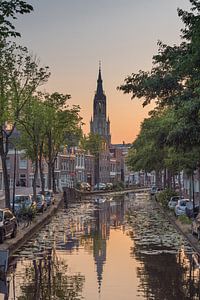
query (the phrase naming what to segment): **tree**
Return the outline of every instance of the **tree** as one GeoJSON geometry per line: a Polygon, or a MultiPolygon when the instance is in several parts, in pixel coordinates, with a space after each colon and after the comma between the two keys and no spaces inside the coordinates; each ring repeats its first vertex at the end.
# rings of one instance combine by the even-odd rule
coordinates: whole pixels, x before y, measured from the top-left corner
{"type": "Polygon", "coordinates": [[[189,158],[191,166],[190,169],[194,171],[194,164],[197,164],[199,159],[195,156],[189,154],[194,153],[198,147],[200,139],[200,120],[199,116],[200,112],[200,91],[199,87],[200,77],[200,24],[200,2],[197,0],[190,0],[192,7],[190,12],[184,11],[178,8],[178,14],[181,18],[184,24],[184,28],[182,30],[181,41],[180,45],[168,46],[161,42],[158,42],[158,52],[153,58],[153,66],[150,72],[140,71],[136,74],[132,74],[125,79],[125,83],[121,85],[118,89],[131,94],[132,98],[138,98],[143,100],[143,106],[148,105],[151,101],[155,101],[156,107],[152,113],[160,112],[161,113],[165,110],[169,110],[174,120],[171,119],[172,125],[165,138],[165,146],[173,151],[165,151],[165,156],[168,166],[178,168],[181,166],[185,169],[185,157],[187,157],[187,166],[189,158]],[[179,167],[174,160],[181,155],[179,162],[179,167]],[[194,156],[196,160],[194,163],[194,156]]]}
{"type": "Polygon", "coordinates": [[[17,14],[21,14],[30,13],[33,9],[32,5],[28,4],[26,1],[16,0],[11,0],[7,1],[1,1],[0,4],[0,40],[6,38],[10,36],[15,37],[20,36],[20,33],[15,30],[15,26],[11,23],[12,18],[14,21],[17,17],[16,16],[17,14]]]}
{"type": "Polygon", "coordinates": [[[21,118],[18,123],[18,128],[20,132],[20,138],[18,142],[18,148],[25,151],[25,156],[31,160],[34,174],[32,185],[33,187],[33,196],[36,200],[36,190],[38,178],[39,160],[41,153],[41,147],[43,143],[45,135],[45,129],[41,121],[43,120],[46,112],[45,113],[46,106],[35,96],[29,100],[29,105],[26,105],[24,109],[23,114],[21,118]]]}
{"type": "Polygon", "coordinates": [[[73,136],[79,137],[80,131],[80,127],[82,123],[81,121],[82,119],[79,114],[80,110],[80,106],[74,105],[71,109],[66,105],[66,101],[71,97],[68,94],[64,95],[56,92],[51,94],[46,94],[44,98],[44,104],[46,105],[45,128],[46,126],[45,133],[46,131],[45,148],[44,155],[48,165],[48,188],[51,189],[53,184],[53,190],[55,193],[56,189],[54,174],[55,175],[54,169],[56,160],[59,152],[62,148],[64,146],[71,142],[73,136]]]}
{"type": "Polygon", "coordinates": [[[39,67],[37,59],[29,55],[27,48],[25,47],[18,46],[14,43],[6,43],[4,48],[0,48],[0,154],[2,162],[4,181],[6,206],[10,208],[10,199],[8,175],[6,161],[8,152],[9,140],[20,119],[23,112],[30,99],[40,85],[46,82],[49,77],[48,67],[39,67]]]}

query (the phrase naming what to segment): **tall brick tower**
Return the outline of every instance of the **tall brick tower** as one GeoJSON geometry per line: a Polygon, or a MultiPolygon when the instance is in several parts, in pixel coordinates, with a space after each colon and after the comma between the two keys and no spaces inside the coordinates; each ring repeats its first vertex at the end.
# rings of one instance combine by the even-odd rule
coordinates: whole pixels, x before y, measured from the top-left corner
{"type": "Polygon", "coordinates": [[[109,148],[111,142],[110,125],[110,121],[107,117],[106,106],[107,106],[106,101],[106,96],[103,90],[103,82],[101,74],[101,65],[99,65],[99,72],[97,82],[97,87],[94,99],[93,106],[93,120],[91,117],[90,126],[90,132],[96,134],[98,134],[105,138],[106,141],[109,148]]]}
{"type": "Polygon", "coordinates": [[[110,182],[110,154],[109,150],[111,143],[110,125],[110,121],[107,117],[106,106],[107,106],[106,101],[106,96],[103,90],[103,84],[101,72],[101,65],[99,65],[99,72],[97,82],[97,87],[94,98],[93,105],[93,117],[90,122],[90,133],[97,134],[101,136],[105,140],[104,148],[95,160],[95,184],[100,182],[105,183],[110,182]]]}

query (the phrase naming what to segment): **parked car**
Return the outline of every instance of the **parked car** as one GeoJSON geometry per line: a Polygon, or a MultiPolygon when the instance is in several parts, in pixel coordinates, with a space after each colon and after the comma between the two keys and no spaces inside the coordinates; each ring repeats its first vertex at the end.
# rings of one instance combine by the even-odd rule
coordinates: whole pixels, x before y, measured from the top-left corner
{"type": "Polygon", "coordinates": [[[157,186],[152,186],[151,189],[150,193],[151,195],[155,195],[158,190],[157,186]]]}
{"type": "Polygon", "coordinates": [[[113,189],[113,183],[106,183],[106,189],[111,190],[113,189]]]}
{"type": "Polygon", "coordinates": [[[3,243],[6,237],[7,238],[9,235],[12,239],[13,238],[16,236],[17,232],[17,222],[16,218],[12,212],[8,209],[6,208],[4,209],[0,209],[0,243],[3,243]]]}
{"type": "Polygon", "coordinates": [[[106,190],[106,184],[104,183],[98,183],[94,186],[94,190],[106,190]]]}
{"type": "MultiPolygon", "coordinates": [[[[44,197],[46,201],[47,206],[49,206],[53,203],[54,199],[53,191],[51,190],[45,190],[44,193],[44,197]]],[[[42,195],[42,191],[41,190],[38,194],[42,195]]]]}
{"type": "Polygon", "coordinates": [[[180,196],[175,196],[171,197],[168,203],[168,208],[173,209],[174,209],[177,204],[178,204],[178,200],[179,200],[183,198],[180,196]]]}
{"type": "Polygon", "coordinates": [[[193,201],[189,201],[186,205],[186,215],[190,218],[194,218],[198,215],[199,211],[199,203],[195,203],[193,207],[193,201]]]}
{"type": "Polygon", "coordinates": [[[80,185],[80,190],[85,191],[91,191],[91,187],[89,183],[85,182],[81,182],[80,185]]]}
{"type": "Polygon", "coordinates": [[[198,214],[194,220],[192,222],[192,233],[193,235],[196,234],[198,238],[199,241],[200,239],[200,214],[198,214]]]}
{"type": "Polygon", "coordinates": [[[37,194],[36,196],[36,200],[33,199],[33,194],[32,197],[33,207],[35,207],[35,208],[38,212],[42,212],[46,210],[47,208],[47,203],[45,198],[44,195],[40,194],[37,194]]]}
{"type": "Polygon", "coordinates": [[[186,205],[188,201],[189,203],[189,199],[180,199],[175,207],[175,214],[176,216],[185,215],[186,213],[186,205]]]}
{"type": "MultiPolygon", "coordinates": [[[[15,214],[19,214],[21,210],[28,208],[29,206],[30,208],[32,204],[32,200],[30,195],[15,195],[14,200],[14,211],[13,211],[15,214]]],[[[10,204],[12,209],[13,207],[13,200],[12,199],[10,204]]]]}

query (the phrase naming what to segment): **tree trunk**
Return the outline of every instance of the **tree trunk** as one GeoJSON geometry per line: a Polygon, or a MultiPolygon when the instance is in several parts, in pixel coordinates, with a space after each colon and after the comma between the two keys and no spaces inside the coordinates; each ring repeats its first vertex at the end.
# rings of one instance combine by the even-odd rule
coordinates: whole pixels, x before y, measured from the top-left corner
{"type": "Polygon", "coordinates": [[[173,183],[173,189],[175,192],[176,186],[175,179],[175,175],[173,173],[172,177],[173,183]]]}
{"type": "Polygon", "coordinates": [[[155,176],[156,186],[159,187],[160,187],[160,173],[157,169],[155,172],[155,176]]]}
{"type": "Polygon", "coordinates": [[[170,170],[168,170],[167,182],[167,186],[170,190],[172,187],[172,174],[170,170]]]}
{"type": "Polygon", "coordinates": [[[5,206],[8,208],[10,208],[10,187],[8,175],[7,163],[6,162],[7,157],[6,153],[4,149],[4,140],[2,136],[0,138],[0,154],[2,163],[3,177],[4,182],[5,200],[5,206]]]}
{"type": "Polygon", "coordinates": [[[192,195],[193,207],[193,211],[195,214],[195,201],[194,186],[194,172],[192,172],[191,178],[191,182],[192,188],[191,186],[192,190],[192,194],[191,192],[192,195]]]}
{"type": "Polygon", "coordinates": [[[45,181],[43,169],[42,153],[42,150],[43,146],[40,146],[39,161],[39,169],[40,173],[41,187],[42,192],[44,195],[45,185],[45,181]]]}
{"type": "Polygon", "coordinates": [[[179,189],[179,193],[182,197],[182,189],[181,178],[181,174],[179,171],[178,175],[178,179],[179,189]]]}
{"type": "Polygon", "coordinates": [[[56,188],[55,175],[55,163],[53,163],[51,167],[52,173],[52,185],[53,193],[56,193],[57,192],[56,188]]]}
{"type": "Polygon", "coordinates": [[[48,135],[48,156],[47,160],[48,168],[48,189],[51,190],[52,188],[52,143],[51,132],[49,132],[48,135]]]}
{"type": "Polygon", "coordinates": [[[167,185],[167,170],[168,169],[164,168],[164,175],[163,188],[165,189],[167,185]]]}
{"type": "Polygon", "coordinates": [[[38,158],[36,158],[35,163],[34,177],[33,182],[33,199],[36,200],[37,190],[37,186],[38,172],[38,158]]]}
{"type": "Polygon", "coordinates": [[[48,189],[51,190],[52,188],[52,164],[49,160],[48,165],[48,189]]]}

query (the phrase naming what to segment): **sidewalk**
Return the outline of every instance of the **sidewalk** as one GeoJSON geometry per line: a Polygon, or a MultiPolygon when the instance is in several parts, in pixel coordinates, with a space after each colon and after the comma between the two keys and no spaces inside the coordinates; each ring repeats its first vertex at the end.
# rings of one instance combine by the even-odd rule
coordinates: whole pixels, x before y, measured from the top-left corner
{"type": "Polygon", "coordinates": [[[3,244],[0,244],[0,250],[9,250],[9,256],[10,256],[20,247],[29,239],[43,226],[48,222],[49,222],[50,218],[54,215],[61,205],[63,201],[62,196],[62,194],[57,194],[55,197],[55,201],[54,205],[52,205],[44,212],[37,215],[32,222],[28,227],[22,228],[20,225],[18,229],[17,235],[16,237],[12,239],[10,238],[6,239],[3,244]]]}

